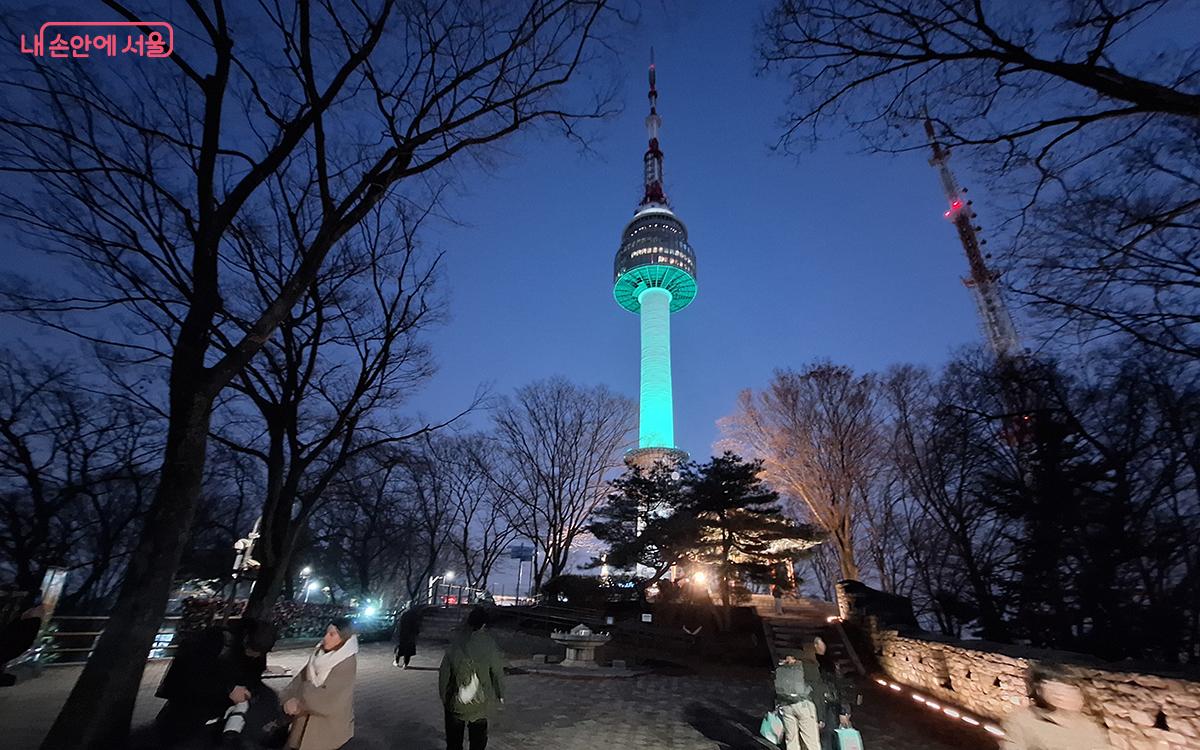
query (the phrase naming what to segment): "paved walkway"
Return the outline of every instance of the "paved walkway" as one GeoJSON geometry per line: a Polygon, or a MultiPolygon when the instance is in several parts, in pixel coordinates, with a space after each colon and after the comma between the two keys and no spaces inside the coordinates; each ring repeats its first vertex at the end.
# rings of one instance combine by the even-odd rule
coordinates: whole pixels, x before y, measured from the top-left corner
{"type": "MultiPolygon", "coordinates": [[[[765,670],[746,670],[739,674],[655,674],[627,680],[595,681],[520,674],[509,676],[507,704],[492,727],[492,750],[648,750],[652,749],[707,750],[764,750],[770,747],[755,738],[759,720],[771,701],[771,688],[765,670]]],[[[417,668],[402,672],[391,665],[389,648],[384,644],[364,645],[360,659],[356,697],[357,735],[345,750],[434,750],[444,747],[441,713],[436,696],[436,668],[441,652],[427,647],[412,663],[417,668]]],[[[995,750],[995,744],[983,737],[947,733],[951,725],[938,717],[924,715],[885,691],[867,690],[863,706],[856,713],[856,721],[870,750],[995,750]]],[[[64,700],[79,668],[49,668],[43,677],[0,692],[0,744],[7,750],[34,750],[64,700]]],[[[148,667],[135,715],[135,726],[149,723],[162,703],[152,696],[165,667],[160,661],[148,667]]],[[[294,650],[273,655],[270,663],[298,669],[307,652],[294,650]]],[[[268,682],[280,687],[284,680],[268,682]]]]}

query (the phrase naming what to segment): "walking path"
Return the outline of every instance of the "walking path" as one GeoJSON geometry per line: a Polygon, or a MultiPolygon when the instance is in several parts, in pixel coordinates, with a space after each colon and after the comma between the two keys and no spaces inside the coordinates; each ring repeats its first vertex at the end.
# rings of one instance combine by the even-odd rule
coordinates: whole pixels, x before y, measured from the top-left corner
{"type": "MultiPolygon", "coordinates": [[[[769,746],[755,738],[759,721],[773,698],[766,670],[749,669],[715,674],[654,674],[627,680],[598,681],[519,674],[509,676],[507,703],[492,726],[492,750],[524,750],[530,748],[561,748],[565,750],[714,750],[766,750],[769,746]]],[[[425,646],[406,672],[393,668],[387,644],[369,644],[360,653],[356,701],[357,736],[345,750],[436,750],[444,747],[441,709],[436,696],[436,669],[441,652],[425,646]]],[[[868,689],[855,718],[868,748],[883,750],[995,750],[995,743],[980,737],[947,734],[946,722],[923,714],[886,691],[868,689]]],[[[0,744],[7,750],[35,750],[61,706],[80,668],[49,668],[42,677],[0,692],[0,744]]],[[[162,703],[152,696],[166,665],[157,661],[148,667],[135,714],[135,726],[148,725],[162,703]]],[[[293,650],[272,655],[271,664],[297,669],[303,664],[308,651],[293,650]]],[[[285,680],[272,680],[267,683],[280,688],[285,680]]]]}

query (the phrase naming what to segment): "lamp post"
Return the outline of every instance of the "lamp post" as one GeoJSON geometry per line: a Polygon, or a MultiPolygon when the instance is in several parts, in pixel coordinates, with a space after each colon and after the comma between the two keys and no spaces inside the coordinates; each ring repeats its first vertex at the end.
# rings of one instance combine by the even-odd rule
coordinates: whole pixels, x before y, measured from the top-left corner
{"type": "Polygon", "coordinates": [[[443,574],[438,576],[431,576],[428,582],[427,601],[430,605],[434,603],[434,597],[435,587],[437,583],[444,580],[447,581],[453,580],[455,574],[451,571],[448,571],[443,574]]]}

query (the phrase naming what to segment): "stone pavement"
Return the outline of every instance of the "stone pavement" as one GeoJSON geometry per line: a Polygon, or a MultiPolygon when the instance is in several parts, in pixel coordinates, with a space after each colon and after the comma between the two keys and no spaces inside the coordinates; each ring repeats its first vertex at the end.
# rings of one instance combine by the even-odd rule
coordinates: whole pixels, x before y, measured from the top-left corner
{"type": "MultiPolygon", "coordinates": [[[[632,679],[600,681],[519,674],[509,676],[507,704],[493,723],[489,748],[500,750],[543,748],[555,750],[645,750],[665,748],[684,750],[764,750],[771,747],[755,738],[758,724],[772,697],[767,670],[714,671],[710,674],[654,674],[632,679]]],[[[444,747],[441,710],[436,697],[436,669],[441,653],[427,644],[413,661],[414,670],[401,671],[392,666],[387,644],[369,644],[360,655],[356,700],[357,735],[345,750],[433,750],[444,747]]],[[[856,710],[856,721],[870,750],[996,750],[986,735],[950,734],[954,724],[923,712],[896,697],[868,689],[863,706],[856,710]]],[[[7,750],[35,750],[80,670],[74,667],[49,668],[43,677],[0,692],[0,746],[7,750]]],[[[148,667],[135,715],[135,726],[149,723],[162,703],[152,696],[166,665],[157,661],[148,667]]],[[[271,664],[299,668],[307,657],[307,651],[293,650],[272,655],[271,664]]],[[[281,688],[285,680],[269,680],[268,684],[281,688]]]]}

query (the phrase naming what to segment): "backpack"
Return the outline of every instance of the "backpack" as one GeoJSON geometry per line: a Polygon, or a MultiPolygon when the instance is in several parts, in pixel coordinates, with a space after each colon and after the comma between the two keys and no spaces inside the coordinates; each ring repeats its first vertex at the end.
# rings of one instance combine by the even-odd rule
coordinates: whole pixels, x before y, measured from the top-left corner
{"type": "Polygon", "coordinates": [[[465,668],[460,672],[456,669],[457,686],[455,694],[455,698],[458,705],[467,705],[478,702],[482,702],[483,698],[482,691],[482,686],[478,676],[475,663],[466,653],[464,648],[460,666],[465,668]]]}
{"type": "Polygon", "coordinates": [[[808,698],[811,692],[811,688],[806,682],[802,664],[798,663],[792,665],[782,664],[777,667],[774,684],[776,694],[782,699],[786,699],[786,703],[794,703],[808,698]]]}

